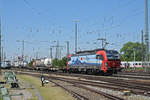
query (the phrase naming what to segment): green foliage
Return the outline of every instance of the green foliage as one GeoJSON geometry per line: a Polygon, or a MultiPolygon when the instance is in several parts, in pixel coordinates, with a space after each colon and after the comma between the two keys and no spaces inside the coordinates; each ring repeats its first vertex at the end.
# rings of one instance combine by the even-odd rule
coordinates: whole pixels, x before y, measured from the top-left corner
{"type": "Polygon", "coordinates": [[[58,66],[59,60],[57,59],[53,59],[52,61],[52,65],[53,67],[57,67],[58,66]]]}
{"type": "Polygon", "coordinates": [[[33,60],[31,61],[30,61],[29,65],[28,63],[29,67],[30,67],[34,66],[33,65],[34,60],[33,60]]]}
{"type": "Polygon", "coordinates": [[[0,100],[2,100],[2,95],[1,97],[2,93],[1,95],[1,89],[0,91],[0,100]]]}
{"type": "Polygon", "coordinates": [[[127,42],[127,43],[123,45],[123,46],[120,50],[122,61],[133,61],[134,59],[134,52],[135,50],[136,58],[135,56],[136,59],[134,60],[139,61],[143,60],[142,59],[142,53],[144,53],[146,46],[141,44],[142,43],[137,42],[133,43],[134,42],[127,42]],[[142,48],[143,46],[143,50],[142,52],[142,48]]]}
{"type": "Polygon", "coordinates": [[[63,66],[67,66],[67,59],[68,58],[64,57],[62,59],[62,64],[63,66]]]}
{"type": "Polygon", "coordinates": [[[55,59],[52,60],[52,66],[55,67],[64,68],[66,66],[67,58],[65,57],[64,56],[61,60],[55,59]]]}

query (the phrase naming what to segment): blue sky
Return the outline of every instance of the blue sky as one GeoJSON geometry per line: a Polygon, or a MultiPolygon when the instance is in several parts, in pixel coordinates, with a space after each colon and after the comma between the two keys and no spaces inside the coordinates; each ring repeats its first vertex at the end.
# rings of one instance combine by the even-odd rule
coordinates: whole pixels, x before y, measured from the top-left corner
{"type": "MultiPolygon", "coordinates": [[[[0,14],[2,18],[2,34],[3,46],[8,56],[8,57],[21,54],[21,43],[16,42],[16,40],[25,40],[33,43],[31,44],[25,42],[25,54],[29,56],[35,56],[35,52],[39,52],[40,57],[49,56],[49,46],[57,44],[51,42],[55,40],[59,40],[61,45],[64,46],[66,45],[65,41],[70,41],[70,52],[74,52],[74,20],[78,20],[78,46],[81,50],[90,49],[101,47],[101,42],[96,40],[99,38],[106,37],[107,41],[115,45],[108,45],[107,48],[110,49],[116,49],[119,51],[123,44],[129,41],[137,42],[136,41],[141,42],[141,30],[144,29],[144,0],[0,0],[0,14]],[[39,41],[52,41],[50,42],[41,42],[39,41]],[[95,41],[98,44],[94,44],[95,41]]],[[[66,48],[63,48],[63,54],[66,55],[66,48]]]]}

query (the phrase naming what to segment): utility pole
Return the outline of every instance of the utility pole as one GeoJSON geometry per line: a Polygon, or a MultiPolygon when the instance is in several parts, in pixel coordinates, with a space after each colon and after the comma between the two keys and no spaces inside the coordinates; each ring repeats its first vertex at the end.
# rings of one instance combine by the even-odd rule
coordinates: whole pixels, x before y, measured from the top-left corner
{"type": "Polygon", "coordinates": [[[66,41],[67,45],[67,55],[66,56],[70,55],[69,54],[69,41],[66,41]]]}
{"type": "Polygon", "coordinates": [[[59,46],[59,41],[56,42],[58,43],[54,46],[50,46],[57,49],[56,50],[55,58],[60,59],[61,57],[61,50],[60,52],[61,47],[65,47],[60,45],[59,46]]]}
{"type": "Polygon", "coordinates": [[[50,47],[50,58],[53,59],[52,51],[52,47],[50,47]]]}
{"type": "Polygon", "coordinates": [[[24,62],[24,40],[22,40],[22,59],[24,62]]]}
{"type": "Polygon", "coordinates": [[[22,59],[24,62],[24,42],[26,41],[22,40],[23,41],[17,40],[17,42],[22,42],[22,59]]]}
{"type": "Polygon", "coordinates": [[[38,59],[38,54],[39,54],[37,50],[36,55],[36,59],[38,59]]]}
{"type": "Polygon", "coordinates": [[[144,41],[143,30],[141,32],[142,36],[141,36],[142,48],[142,67],[143,67],[144,55],[145,54],[144,47],[144,41]]]}
{"type": "Polygon", "coordinates": [[[33,58],[32,56],[33,59],[37,57],[35,57],[34,47],[32,48],[33,52],[33,58]]]}
{"type": "Polygon", "coordinates": [[[4,52],[4,64],[6,61],[6,52],[4,52]]]}
{"type": "Polygon", "coordinates": [[[1,48],[1,36],[2,38],[1,31],[1,15],[0,17],[0,70],[2,66],[1,67],[2,62],[1,61],[2,61],[1,48]]]}
{"type": "Polygon", "coordinates": [[[134,55],[134,63],[135,65],[136,58],[135,49],[133,49],[134,55]]]}
{"type": "MultiPolygon", "coordinates": [[[[56,53],[55,51],[56,55],[55,53],[55,59],[58,59],[59,57],[59,49],[60,45],[59,47],[59,41],[57,39],[57,42],[56,46],[50,46],[52,47],[56,47],[56,53]]],[[[52,53],[52,48],[51,51],[52,53]]]]}
{"type": "Polygon", "coordinates": [[[5,48],[1,47],[1,62],[3,66],[4,56],[4,49],[5,48]]]}
{"type": "Polygon", "coordinates": [[[96,40],[101,40],[102,42],[102,49],[106,48],[105,47],[104,43],[105,44],[106,43],[106,39],[104,38],[99,38],[96,40]]]}
{"type": "Polygon", "coordinates": [[[63,49],[63,47],[60,47],[59,52],[59,59],[61,59],[61,53],[63,52],[61,52],[63,49]]]}
{"type": "Polygon", "coordinates": [[[77,29],[78,27],[77,22],[79,21],[75,20],[74,23],[75,21],[75,53],[77,53],[77,48],[78,48],[77,44],[78,38],[77,40],[78,35],[77,37],[78,33],[77,35],[78,30],[77,29]]]}
{"type": "Polygon", "coordinates": [[[59,41],[57,41],[56,50],[56,57],[54,57],[58,59],[59,57],[58,53],[59,55],[59,41]]]}
{"type": "Polygon", "coordinates": [[[146,49],[146,61],[149,61],[149,38],[148,25],[148,0],[145,0],[145,35],[146,49]]]}

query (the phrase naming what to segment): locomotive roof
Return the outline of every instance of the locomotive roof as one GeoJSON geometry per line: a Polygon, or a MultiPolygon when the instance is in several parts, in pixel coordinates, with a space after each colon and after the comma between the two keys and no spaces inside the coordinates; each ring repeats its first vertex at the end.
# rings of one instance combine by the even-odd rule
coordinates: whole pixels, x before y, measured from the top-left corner
{"type": "Polygon", "coordinates": [[[104,49],[98,48],[100,49],[88,50],[81,51],[75,52],[77,53],[73,55],[83,54],[87,54],[96,53],[96,52],[102,50],[106,50],[104,49]]]}
{"type": "Polygon", "coordinates": [[[108,52],[118,53],[118,51],[114,50],[108,50],[100,48],[92,50],[89,50],[79,51],[74,54],[72,54],[72,56],[76,56],[87,55],[96,54],[97,51],[103,51],[101,50],[108,52]]]}
{"type": "Polygon", "coordinates": [[[76,54],[72,54],[72,56],[81,55],[83,55],[94,54],[98,51],[99,51],[103,50],[107,52],[112,52],[113,51],[118,52],[115,50],[108,50],[100,48],[92,50],[88,50],[80,51],[76,52],[76,54]]]}

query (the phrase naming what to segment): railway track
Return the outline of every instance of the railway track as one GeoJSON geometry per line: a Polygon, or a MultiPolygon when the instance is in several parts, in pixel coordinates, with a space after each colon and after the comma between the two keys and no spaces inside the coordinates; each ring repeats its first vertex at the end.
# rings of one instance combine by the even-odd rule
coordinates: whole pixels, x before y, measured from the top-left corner
{"type": "MultiPolygon", "coordinates": [[[[140,73],[136,72],[132,73],[131,72],[123,73],[125,72],[121,73],[115,74],[111,76],[108,77],[124,78],[132,79],[136,79],[147,80],[150,80],[150,73],[140,73]]],[[[74,76],[78,76],[83,75],[81,76],[86,76],[85,74],[79,73],[78,74],[72,73],[74,76]]],[[[51,73],[63,75],[66,73],[58,72],[49,72],[51,73]]],[[[97,76],[95,77],[100,76],[101,76],[103,75],[86,75],[88,76],[97,76]]],[[[68,74],[67,72],[66,75],[68,74]]],[[[41,70],[40,72],[42,72],[41,70]]],[[[47,73],[49,73],[48,71],[47,73]]],[[[70,75],[70,74],[69,73],[69,75],[70,75]]]]}
{"type": "MultiPolygon", "coordinates": [[[[50,74],[54,74],[64,76],[78,77],[91,80],[95,80],[104,81],[112,83],[113,81],[113,83],[117,83],[119,80],[119,85],[121,83],[126,85],[130,85],[128,84],[133,85],[139,87],[139,85],[148,86],[146,88],[150,89],[149,86],[150,86],[150,82],[144,81],[142,81],[139,79],[134,80],[130,77],[124,77],[128,79],[121,78],[124,76],[121,77],[120,75],[114,76],[116,77],[112,76],[101,76],[91,75],[79,74],[75,74],[61,73],[55,72],[49,73],[51,72],[38,71],[34,71],[37,72],[50,74]]],[[[34,72],[29,70],[26,72],[32,72],[30,73],[34,72]]],[[[137,78],[136,76],[135,78],[137,78]]]]}
{"type": "MultiPolygon", "coordinates": [[[[97,78],[106,77],[104,78],[108,77],[106,78],[112,78],[110,79],[115,78],[118,80],[122,80],[120,81],[125,80],[127,79],[128,80],[136,79],[136,81],[139,80],[150,80],[150,77],[146,77],[146,78],[143,76],[138,76],[140,77],[129,75],[124,75],[124,72],[123,75],[119,74],[115,74],[112,76],[106,76],[92,75],[80,74],[70,73],[72,74],[67,73],[57,72],[51,72],[39,71],[35,71],[34,69],[34,72],[39,72],[43,73],[52,74],[60,75],[67,76],[82,77],[86,78],[86,77],[91,78],[95,79],[93,78],[99,79],[97,78]]],[[[26,70],[22,69],[20,70],[23,71],[27,71],[25,72],[29,71],[27,72],[33,72],[33,70],[28,70],[24,69],[26,70]]],[[[149,74],[150,76],[150,74],[147,73],[146,75],[148,76],[149,74]]],[[[16,69],[14,70],[19,70],[17,69],[16,69]]],[[[148,85],[146,84],[145,84],[143,85],[148,85]]],[[[149,82],[148,84],[150,84],[149,82]]],[[[137,82],[136,83],[137,85],[137,82]]]]}
{"type": "MultiPolygon", "coordinates": [[[[60,77],[62,78],[52,77],[49,76],[49,78],[55,79],[68,82],[72,82],[80,84],[89,85],[98,87],[110,89],[122,91],[124,90],[128,90],[135,94],[138,94],[146,96],[150,96],[149,91],[150,91],[149,84],[148,84],[145,86],[144,87],[142,83],[140,83],[136,84],[136,82],[132,83],[133,82],[127,82],[126,84],[126,81],[120,80],[120,81],[119,83],[117,79],[117,82],[115,78],[115,80],[113,79],[108,79],[105,77],[107,79],[102,78],[102,77],[97,79],[97,80],[102,81],[104,82],[98,82],[83,80],[79,80],[69,79],[69,80],[66,78],[64,78],[60,77]]],[[[91,77],[89,78],[88,76],[88,78],[84,76],[84,77],[82,75],[81,77],[86,79],[86,78],[89,79],[95,80],[95,78],[93,79],[93,76],[91,79],[91,77]]],[[[73,75],[74,77],[76,76],[80,77],[78,75],[70,74],[68,75],[71,76],[73,75]]]]}
{"type": "Polygon", "coordinates": [[[137,89],[138,88],[131,88],[131,85],[129,88],[126,84],[126,86],[115,84],[103,82],[95,82],[91,81],[83,80],[69,79],[69,80],[66,78],[67,79],[63,78],[57,78],[57,80],[59,80],[69,82],[74,82],[80,84],[88,85],[97,87],[110,89],[115,90],[121,91],[128,90],[135,94],[143,95],[148,96],[150,96],[150,95],[147,95],[147,94],[149,91],[146,92],[145,89],[144,91],[142,87],[137,89]]]}
{"type": "MultiPolygon", "coordinates": [[[[105,97],[106,98],[110,99],[111,100],[126,100],[120,97],[115,96],[104,92],[89,88],[83,85],[88,85],[90,84],[86,84],[86,81],[85,83],[81,82],[80,82],[76,80],[70,80],[66,79],[62,78],[64,79],[49,76],[45,76],[48,80],[57,85],[61,87],[70,93],[76,98],[79,100],[89,100],[89,99],[82,95],[81,95],[78,93],[71,91],[59,84],[53,81],[53,80],[57,80],[62,81],[73,84],[73,86],[88,90],[89,91],[96,93],[105,97]]],[[[29,73],[27,74],[26,72],[27,75],[31,75],[36,77],[40,77],[40,75],[38,74],[33,74],[29,73]]],[[[93,86],[92,83],[91,86],[93,86]]],[[[23,74],[25,74],[24,72],[23,74]]]]}
{"type": "Polygon", "coordinates": [[[137,79],[146,80],[150,80],[150,73],[149,75],[147,74],[144,75],[144,74],[139,75],[141,74],[116,74],[111,77],[120,77],[124,78],[137,79]]]}
{"type": "Polygon", "coordinates": [[[54,74],[58,75],[67,76],[78,77],[90,80],[94,80],[105,81],[110,83],[114,82],[112,83],[116,83],[120,84],[121,83],[127,85],[131,84],[137,86],[138,88],[138,85],[147,86],[146,88],[150,89],[149,87],[150,85],[150,80],[149,83],[146,79],[146,81],[144,81],[140,79],[133,80],[133,78],[130,79],[130,77],[126,78],[124,78],[117,76],[116,77],[112,76],[101,76],[91,75],[79,74],[75,74],[61,73],[46,73],[49,74],[54,74]]]}
{"type": "MultiPolygon", "coordinates": [[[[146,73],[132,72],[119,72],[118,74],[114,74],[114,75],[108,77],[124,78],[133,79],[139,79],[146,80],[150,80],[150,73],[146,73]]],[[[34,71],[39,72],[43,73],[41,72],[47,73],[51,73],[61,75],[66,75],[64,74],[68,75],[68,73],[57,72],[53,72],[39,71],[35,70],[34,71]]],[[[75,76],[82,76],[80,75],[84,76],[82,75],[87,76],[95,76],[96,77],[100,75],[87,75],[79,73],[77,74],[71,73],[75,76]]],[[[23,71],[29,71],[29,72],[34,70],[28,69],[20,69],[23,71]]],[[[18,70],[18,68],[13,69],[16,70],[18,70]]]]}
{"type": "Polygon", "coordinates": [[[129,75],[142,76],[150,76],[150,72],[120,72],[117,74],[122,75],[129,75]]]}
{"type": "MultiPolygon", "coordinates": [[[[85,89],[89,91],[94,92],[103,96],[110,99],[111,100],[126,100],[124,99],[110,94],[108,94],[104,92],[99,91],[91,89],[91,88],[86,87],[82,85],[76,84],[75,82],[71,82],[70,80],[69,84],[70,83],[77,87],[85,89]]],[[[87,100],[89,99],[85,97],[78,94],[81,98],[80,99],[84,98],[82,99],[87,100]]],[[[51,80],[49,80],[53,83],[54,83],[59,86],[63,88],[65,87],[63,87],[57,83],[51,80]]],[[[62,81],[67,82],[69,81],[64,80],[60,80],[62,81]]],[[[71,91],[69,90],[68,90],[66,91],[71,91]]],[[[65,88],[65,90],[66,90],[66,89],[65,88]]]]}
{"type": "Polygon", "coordinates": [[[124,99],[113,95],[100,91],[94,90],[90,88],[88,88],[82,85],[75,85],[78,87],[86,89],[101,95],[105,96],[105,97],[110,99],[113,100],[126,100],[124,99]]]}
{"type": "Polygon", "coordinates": [[[80,95],[80,94],[70,90],[59,84],[49,79],[49,81],[62,88],[67,91],[71,94],[74,96],[72,97],[74,97],[78,100],[90,100],[88,98],[82,95],[80,95]]]}
{"type": "MultiPolygon", "coordinates": [[[[83,85],[90,85],[88,84],[74,81],[71,81],[59,79],[60,80],[66,82],[70,82],[68,83],[74,84],[74,86],[88,90],[92,92],[94,92],[101,95],[105,96],[105,97],[110,99],[113,100],[125,100],[125,99],[112,95],[104,92],[95,90],[87,87],[83,85]]],[[[94,84],[94,86],[95,86],[95,85],[94,84]]]]}
{"type": "MultiPolygon", "coordinates": [[[[76,81],[78,80],[68,79],[75,82],[79,84],[89,85],[98,87],[110,89],[115,90],[121,91],[128,90],[132,92],[133,94],[137,94],[141,95],[148,96],[150,97],[150,82],[145,82],[137,80],[133,80],[129,79],[129,80],[120,79],[120,77],[115,77],[117,78],[112,77],[108,76],[110,77],[102,76],[89,75],[79,74],[75,74],[59,73],[52,73],[40,71],[40,73],[46,73],[50,75],[54,74],[64,76],[68,76],[82,78],[87,80],[83,80],[81,81],[82,80],[76,81]],[[93,82],[95,81],[104,81],[102,82],[93,82]],[[86,81],[88,80],[92,80],[90,81],[86,81]]],[[[61,77],[61,82],[62,81],[63,81],[66,79],[61,77]],[[64,80],[62,80],[63,78],[64,80]]],[[[27,72],[32,73],[32,71],[29,71],[27,72]]],[[[37,73],[39,73],[38,71],[37,73]]],[[[59,79],[60,80],[59,78],[56,79],[59,79]]]]}

